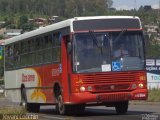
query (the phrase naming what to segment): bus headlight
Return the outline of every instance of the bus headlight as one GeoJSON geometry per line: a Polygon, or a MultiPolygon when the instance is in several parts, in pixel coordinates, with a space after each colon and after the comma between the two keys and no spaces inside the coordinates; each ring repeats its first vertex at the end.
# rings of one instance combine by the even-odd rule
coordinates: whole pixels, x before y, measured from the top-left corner
{"type": "Polygon", "coordinates": [[[84,92],[85,91],[85,87],[83,86],[81,86],[80,89],[81,92],[84,92]]]}
{"type": "Polygon", "coordinates": [[[140,89],[141,89],[145,86],[141,83],[138,85],[140,89]]]}

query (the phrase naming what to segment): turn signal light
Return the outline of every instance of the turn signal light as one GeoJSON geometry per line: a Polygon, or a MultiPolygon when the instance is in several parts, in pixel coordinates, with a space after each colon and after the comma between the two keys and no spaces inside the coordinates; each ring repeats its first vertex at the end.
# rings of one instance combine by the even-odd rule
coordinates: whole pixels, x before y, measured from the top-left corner
{"type": "Polygon", "coordinates": [[[142,81],[146,80],[146,74],[142,73],[141,73],[139,77],[139,80],[142,81]]]}

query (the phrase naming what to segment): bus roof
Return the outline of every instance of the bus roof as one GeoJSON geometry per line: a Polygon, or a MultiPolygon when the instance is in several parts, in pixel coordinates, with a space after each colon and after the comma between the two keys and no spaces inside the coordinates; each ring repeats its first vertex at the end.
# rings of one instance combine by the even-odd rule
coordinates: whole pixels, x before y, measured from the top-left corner
{"type": "Polygon", "coordinates": [[[141,27],[141,25],[139,17],[133,16],[93,16],[89,17],[76,17],[62,21],[51,25],[49,25],[45,27],[40,28],[26,33],[22,34],[18,36],[16,36],[12,38],[5,40],[5,45],[15,42],[20,41],[24,39],[30,38],[35,36],[49,32],[63,28],[68,27],[70,27],[70,32],[74,32],[72,22],[73,24],[73,21],[87,20],[106,19],[136,19],[138,20],[140,24],[140,29],[141,27]]]}

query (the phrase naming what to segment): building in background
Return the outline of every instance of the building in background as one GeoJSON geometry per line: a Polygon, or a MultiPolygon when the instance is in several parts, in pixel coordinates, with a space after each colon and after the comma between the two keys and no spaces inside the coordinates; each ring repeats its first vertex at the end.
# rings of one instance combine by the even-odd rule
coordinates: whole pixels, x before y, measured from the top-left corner
{"type": "Polygon", "coordinates": [[[146,63],[147,77],[148,85],[148,89],[160,89],[160,59],[146,59],[146,63]]]}

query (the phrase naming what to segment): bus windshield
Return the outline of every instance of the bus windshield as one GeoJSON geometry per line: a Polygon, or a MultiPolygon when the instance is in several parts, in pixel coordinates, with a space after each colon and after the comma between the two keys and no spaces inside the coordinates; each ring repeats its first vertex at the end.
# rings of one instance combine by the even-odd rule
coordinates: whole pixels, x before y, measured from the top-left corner
{"type": "Polygon", "coordinates": [[[142,32],[128,31],[122,30],[124,31],[114,32],[108,32],[100,33],[96,32],[82,33],[77,33],[74,35],[73,46],[73,71],[78,73],[93,72],[100,72],[119,71],[138,70],[142,70],[145,68],[144,59],[144,47],[143,34],[142,32]]]}

